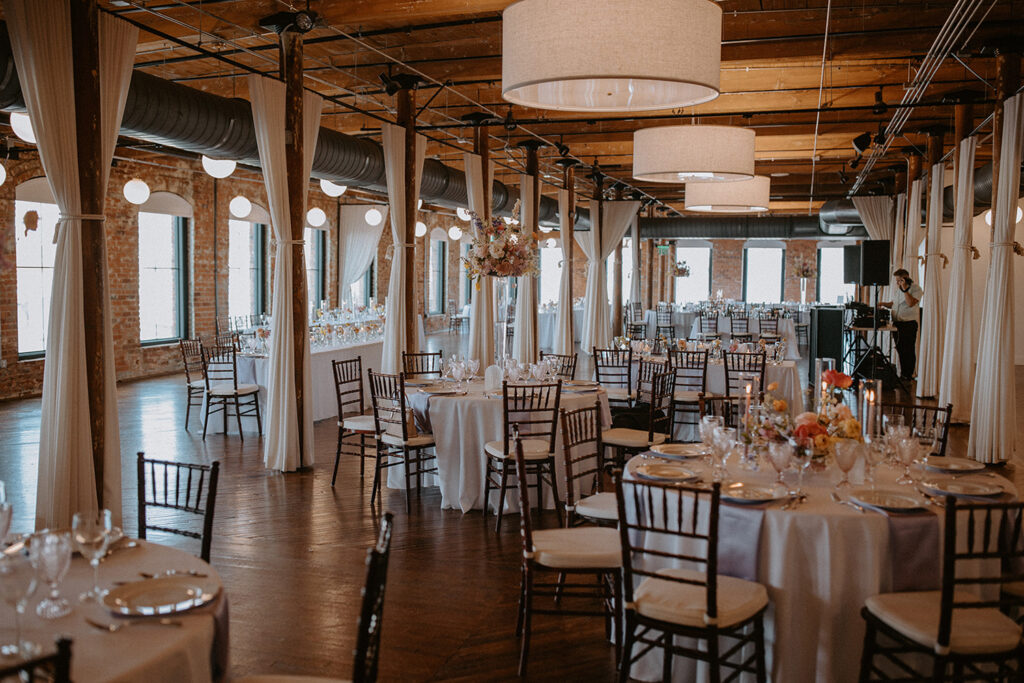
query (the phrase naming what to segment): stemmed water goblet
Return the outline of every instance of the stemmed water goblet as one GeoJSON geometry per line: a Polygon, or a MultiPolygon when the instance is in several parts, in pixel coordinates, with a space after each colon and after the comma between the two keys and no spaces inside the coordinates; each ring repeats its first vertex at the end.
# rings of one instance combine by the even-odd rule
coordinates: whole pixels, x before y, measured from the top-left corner
{"type": "Polygon", "coordinates": [[[54,619],[67,615],[72,609],[67,600],[59,596],[58,586],[69,568],[71,557],[71,540],[69,534],[56,532],[43,532],[32,537],[29,546],[29,556],[36,569],[39,578],[49,586],[49,595],[36,606],[36,614],[44,619],[54,619]]]}
{"type": "Polygon", "coordinates": [[[469,359],[467,362],[467,367],[469,375],[469,381],[474,380],[477,376],[480,367],[480,363],[479,359],[469,359]]]}
{"type": "Polygon", "coordinates": [[[773,441],[769,443],[768,452],[768,459],[773,468],[777,473],[777,478],[775,484],[779,487],[788,492],[788,488],[784,482],[783,474],[790,466],[793,454],[793,446],[787,441],[773,441]]]}
{"type": "Polygon", "coordinates": [[[842,473],[842,478],[835,486],[835,491],[840,492],[847,490],[852,486],[849,480],[849,472],[855,465],[859,457],[862,450],[862,444],[858,441],[851,439],[839,439],[835,445],[835,455],[836,463],[842,473]]]}
{"type": "Polygon", "coordinates": [[[466,368],[464,362],[458,361],[453,361],[450,366],[450,371],[455,383],[455,387],[456,391],[462,391],[462,381],[465,376],[466,368]]]}
{"type": "Polygon", "coordinates": [[[714,481],[719,482],[724,481],[728,474],[726,465],[728,457],[732,451],[736,444],[737,432],[736,428],[724,427],[716,427],[714,431],[713,440],[713,469],[712,476],[714,481]]]}
{"type": "Polygon", "coordinates": [[[0,595],[5,603],[14,608],[15,638],[13,643],[0,646],[0,654],[6,657],[18,657],[23,659],[33,656],[39,649],[34,643],[24,642],[21,637],[21,618],[24,614],[27,600],[35,591],[37,584],[35,571],[27,555],[23,551],[8,555],[0,554],[0,595]]]}
{"type": "Polygon", "coordinates": [[[107,591],[99,586],[98,573],[99,562],[106,553],[109,543],[112,530],[112,516],[110,510],[104,509],[94,513],[74,513],[72,524],[72,536],[75,546],[84,558],[88,559],[93,569],[93,588],[80,596],[80,601],[94,601],[98,602],[106,595],[107,591]]]}
{"type": "Polygon", "coordinates": [[[916,438],[908,437],[899,439],[896,446],[899,461],[903,464],[904,470],[896,483],[899,485],[913,485],[916,483],[911,473],[911,466],[917,456],[920,445],[916,438]]]}
{"type": "Polygon", "coordinates": [[[864,445],[863,451],[865,460],[865,478],[870,484],[872,489],[875,489],[876,481],[875,475],[878,465],[885,461],[887,452],[885,442],[876,439],[864,445]]]}
{"type": "Polygon", "coordinates": [[[710,464],[713,451],[714,429],[725,426],[722,416],[706,415],[701,418],[699,425],[700,438],[705,450],[705,462],[710,464]]]}
{"type": "Polygon", "coordinates": [[[806,495],[803,489],[804,476],[806,470],[811,464],[813,453],[811,448],[791,443],[793,446],[793,452],[792,459],[798,471],[798,475],[797,490],[792,495],[802,498],[806,495]]]}

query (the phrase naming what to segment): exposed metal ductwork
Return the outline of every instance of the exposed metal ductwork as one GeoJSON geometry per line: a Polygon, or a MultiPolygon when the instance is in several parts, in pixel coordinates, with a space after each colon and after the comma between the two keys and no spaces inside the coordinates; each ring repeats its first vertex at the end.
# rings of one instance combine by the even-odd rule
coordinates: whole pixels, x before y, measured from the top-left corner
{"type": "MultiPolygon", "coordinates": [[[[752,216],[687,216],[655,218],[640,217],[639,222],[640,238],[665,239],[751,239],[762,238],[785,239],[819,239],[825,237],[819,229],[819,219],[814,216],[793,216],[789,217],[773,216],[762,217],[752,216]]],[[[859,238],[867,236],[863,226],[859,225],[844,236],[859,238]]]]}

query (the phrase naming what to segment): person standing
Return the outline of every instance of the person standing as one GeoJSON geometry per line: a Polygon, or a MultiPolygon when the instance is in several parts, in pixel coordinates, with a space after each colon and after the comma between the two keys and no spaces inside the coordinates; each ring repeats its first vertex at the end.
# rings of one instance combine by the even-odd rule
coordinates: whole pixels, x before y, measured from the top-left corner
{"type": "Polygon", "coordinates": [[[893,324],[896,328],[896,347],[900,362],[901,378],[911,380],[915,376],[916,356],[916,345],[920,314],[919,302],[923,296],[923,289],[912,281],[907,270],[901,268],[893,272],[895,284],[900,293],[892,302],[880,302],[880,306],[892,309],[893,324]]]}

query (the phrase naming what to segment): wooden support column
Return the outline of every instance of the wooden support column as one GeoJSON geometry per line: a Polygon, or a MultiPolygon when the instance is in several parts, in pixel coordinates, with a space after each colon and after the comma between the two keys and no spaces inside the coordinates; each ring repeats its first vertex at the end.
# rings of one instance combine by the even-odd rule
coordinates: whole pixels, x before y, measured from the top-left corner
{"type": "MultiPolygon", "coordinates": [[[[593,240],[595,255],[599,256],[602,251],[602,239],[604,215],[604,182],[605,176],[596,163],[592,172],[589,176],[595,183],[594,197],[597,203],[597,217],[591,216],[591,230],[594,231],[593,236],[593,240]]],[[[598,305],[606,306],[605,299],[602,299],[598,305]]],[[[599,268],[605,268],[604,264],[599,260],[599,268]]],[[[598,292],[600,298],[602,293],[598,292]]]]}
{"type": "MultiPolygon", "coordinates": [[[[647,255],[647,274],[645,292],[645,309],[654,309],[654,293],[653,286],[655,274],[654,270],[656,254],[656,240],[650,239],[646,241],[647,247],[646,253],[647,255]]],[[[648,208],[648,216],[654,216],[653,205],[648,208]]]]}
{"type": "Polygon", "coordinates": [[[299,468],[305,467],[303,418],[305,401],[312,399],[304,394],[303,372],[307,342],[308,295],[306,287],[306,274],[303,244],[305,223],[304,198],[308,183],[304,168],[303,151],[304,144],[303,135],[303,45],[302,34],[294,31],[286,31],[281,34],[281,76],[285,83],[285,124],[286,138],[285,157],[292,245],[292,278],[293,334],[296,413],[298,421],[299,468]]]}
{"type": "MultiPolygon", "coordinates": [[[[542,145],[537,139],[530,139],[519,144],[526,149],[526,172],[530,179],[532,187],[532,204],[531,208],[532,224],[524,227],[539,235],[539,215],[541,194],[538,149],[542,145]]],[[[538,275],[533,276],[532,295],[530,301],[522,301],[519,305],[527,305],[527,312],[532,318],[532,329],[534,333],[533,347],[539,352],[539,344],[538,340],[539,330],[538,310],[539,306],[539,291],[540,283],[538,275]]],[[[530,362],[536,362],[538,357],[534,357],[530,362]]],[[[536,248],[539,256],[539,240],[536,248]]]]}
{"type": "MultiPolygon", "coordinates": [[[[973,103],[969,101],[961,101],[955,106],[954,113],[954,165],[955,173],[957,173],[961,163],[960,152],[960,143],[971,134],[973,127],[973,103]]],[[[954,188],[956,182],[954,176],[954,188]]]]}
{"type": "MultiPolygon", "coordinates": [[[[622,243],[624,238],[620,238],[615,247],[613,273],[611,286],[612,302],[612,322],[613,336],[623,333],[623,306],[622,283],[623,266],[622,261],[622,243]]],[[[623,199],[622,186],[618,184],[615,188],[615,200],[619,201],[623,199]]]]}
{"type": "Polygon", "coordinates": [[[574,295],[573,285],[574,275],[574,263],[575,241],[574,235],[575,211],[575,167],[577,163],[574,159],[567,157],[559,161],[563,169],[563,187],[568,193],[568,209],[571,215],[566,223],[567,227],[565,231],[561,232],[560,237],[563,246],[564,256],[563,268],[568,269],[569,277],[569,311],[570,338],[575,344],[574,313],[573,315],[574,295]]]}
{"type": "MultiPolygon", "coordinates": [[[[1001,146],[1003,135],[1004,119],[1003,104],[1006,99],[1016,92],[1020,77],[1020,55],[1012,52],[1000,52],[996,58],[995,103],[994,107],[992,145],[992,188],[990,209],[994,212],[998,190],[1001,159],[1001,146]]],[[[993,217],[990,233],[993,237],[996,225],[993,217]]]]}
{"type": "Polygon", "coordinates": [[[415,229],[418,198],[414,181],[416,166],[415,91],[411,88],[403,88],[396,93],[396,123],[405,129],[405,162],[404,166],[405,188],[404,245],[400,257],[396,246],[395,258],[404,258],[406,277],[405,291],[406,305],[406,317],[405,321],[406,345],[405,352],[416,352],[418,348],[418,327],[417,323],[420,313],[416,295],[415,260],[415,229]]]}

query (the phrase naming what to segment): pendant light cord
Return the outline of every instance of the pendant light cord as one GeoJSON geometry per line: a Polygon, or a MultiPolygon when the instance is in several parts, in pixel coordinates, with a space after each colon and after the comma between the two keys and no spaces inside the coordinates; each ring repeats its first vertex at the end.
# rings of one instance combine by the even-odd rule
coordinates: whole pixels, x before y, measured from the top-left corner
{"type": "Polygon", "coordinates": [[[824,80],[826,63],[831,11],[831,0],[828,0],[826,12],[826,19],[822,52],[820,72],[819,89],[813,138],[812,161],[812,168],[810,188],[808,203],[808,215],[812,215],[814,197],[818,133],[820,121],[823,95],[824,80]]]}

